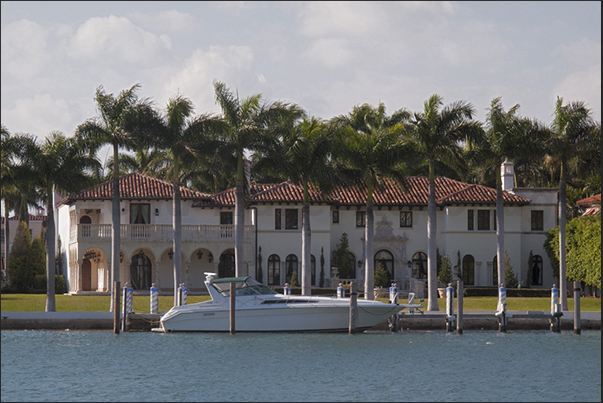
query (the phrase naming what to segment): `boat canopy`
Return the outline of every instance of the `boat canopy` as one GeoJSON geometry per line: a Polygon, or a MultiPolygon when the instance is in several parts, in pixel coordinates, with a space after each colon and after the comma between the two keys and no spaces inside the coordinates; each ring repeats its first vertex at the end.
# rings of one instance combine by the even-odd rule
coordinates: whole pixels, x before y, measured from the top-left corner
{"type": "Polygon", "coordinates": [[[253,279],[249,276],[244,277],[230,277],[211,280],[210,284],[222,295],[226,297],[230,295],[230,283],[235,283],[235,296],[246,295],[270,295],[278,293],[261,283],[253,279]]]}

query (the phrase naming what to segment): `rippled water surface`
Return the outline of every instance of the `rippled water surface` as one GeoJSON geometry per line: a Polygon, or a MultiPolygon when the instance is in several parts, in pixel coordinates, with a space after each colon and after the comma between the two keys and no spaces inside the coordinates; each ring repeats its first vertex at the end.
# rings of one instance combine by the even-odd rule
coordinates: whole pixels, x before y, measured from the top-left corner
{"type": "Polygon", "coordinates": [[[110,331],[1,331],[1,397],[3,401],[371,401],[601,401],[601,331],[583,331],[580,336],[567,331],[559,334],[543,331],[518,331],[503,333],[488,331],[466,332],[462,335],[443,332],[419,332],[344,334],[165,334],[134,332],[117,335],[110,331]]]}

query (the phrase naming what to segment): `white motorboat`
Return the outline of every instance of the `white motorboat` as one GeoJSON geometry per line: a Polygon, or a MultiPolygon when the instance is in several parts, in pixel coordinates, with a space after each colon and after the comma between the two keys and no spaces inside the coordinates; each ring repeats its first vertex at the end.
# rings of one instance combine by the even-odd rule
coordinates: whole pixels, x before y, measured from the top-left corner
{"type": "MultiPolygon", "coordinates": [[[[283,295],[249,277],[214,278],[215,273],[206,273],[205,283],[212,300],[174,307],[162,316],[159,329],[154,327],[153,331],[164,332],[230,332],[230,284],[235,283],[235,296],[234,327],[237,332],[341,332],[349,330],[350,298],[344,298],[317,296],[283,295]]],[[[368,329],[389,318],[409,305],[389,304],[378,301],[358,299],[356,330],[360,331],[368,329]]]]}

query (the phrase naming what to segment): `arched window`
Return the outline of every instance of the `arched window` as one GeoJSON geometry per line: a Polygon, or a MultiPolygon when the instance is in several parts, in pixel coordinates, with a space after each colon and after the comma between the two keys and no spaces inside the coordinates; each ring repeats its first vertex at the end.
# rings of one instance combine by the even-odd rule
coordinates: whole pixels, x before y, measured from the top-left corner
{"type": "Polygon", "coordinates": [[[286,283],[287,281],[290,285],[294,285],[291,282],[293,274],[294,272],[296,275],[298,284],[301,280],[298,271],[298,259],[296,255],[292,254],[291,254],[286,257],[286,283]]]}
{"type": "Polygon", "coordinates": [[[471,255],[464,255],[462,263],[462,273],[463,281],[465,285],[475,285],[475,258],[471,255]]]}
{"type": "Polygon", "coordinates": [[[543,281],[543,260],[541,256],[539,255],[535,255],[533,256],[532,265],[532,285],[542,285],[543,281]]]}
{"type": "Polygon", "coordinates": [[[385,250],[379,250],[375,255],[374,259],[374,263],[375,271],[380,267],[386,269],[388,275],[388,279],[390,282],[393,278],[394,261],[393,256],[389,251],[385,250]]]}
{"type": "Polygon", "coordinates": [[[268,285],[280,285],[280,259],[278,255],[273,254],[269,256],[268,261],[268,285]]]}
{"type": "Polygon", "coordinates": [[[418,252],[413,255],[412,266],[412,277],[416,279],[427,279],[427,255],[422,252],[418,252]]]}
{"type": "Polygon", "coordinates": [[[236,272],[235,269],[235,257],[233,249],[229,249],[221,254],[219,263],[218,268],[218,275],[220,278],[229,277],[234,277],[236,272]]]}
{"type": "Polygon", "coordinates": [[[132,261],[130,268],[130,274],[131,282],[133,289],[138,290],[146,290],[150,289],[152,272],[151,269],[151,260],[146,256],[142,250],[138,254],[133,256],[132,261]]]}
{"type": "Polygon", "coordinates": [[[316,259],[314,255],[311,255],[311,284],[312,286],[316,286],[316,259]]]}

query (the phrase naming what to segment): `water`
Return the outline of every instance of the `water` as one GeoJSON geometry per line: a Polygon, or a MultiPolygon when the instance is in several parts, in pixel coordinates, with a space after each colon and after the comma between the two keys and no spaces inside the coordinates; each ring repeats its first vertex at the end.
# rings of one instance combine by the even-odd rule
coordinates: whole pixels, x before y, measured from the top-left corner
{"type": "Polygon", "coordinates": [[[116,335],[109,331],[1,331],[1,401],[353,401],[601,401],[601,331],[551,333],[547,331],[516,331],[505,333],[490,331],[472,331],[459,335],[442,331],[422,332],[343,334],[165,334],[134,332],[116,335]]]}

